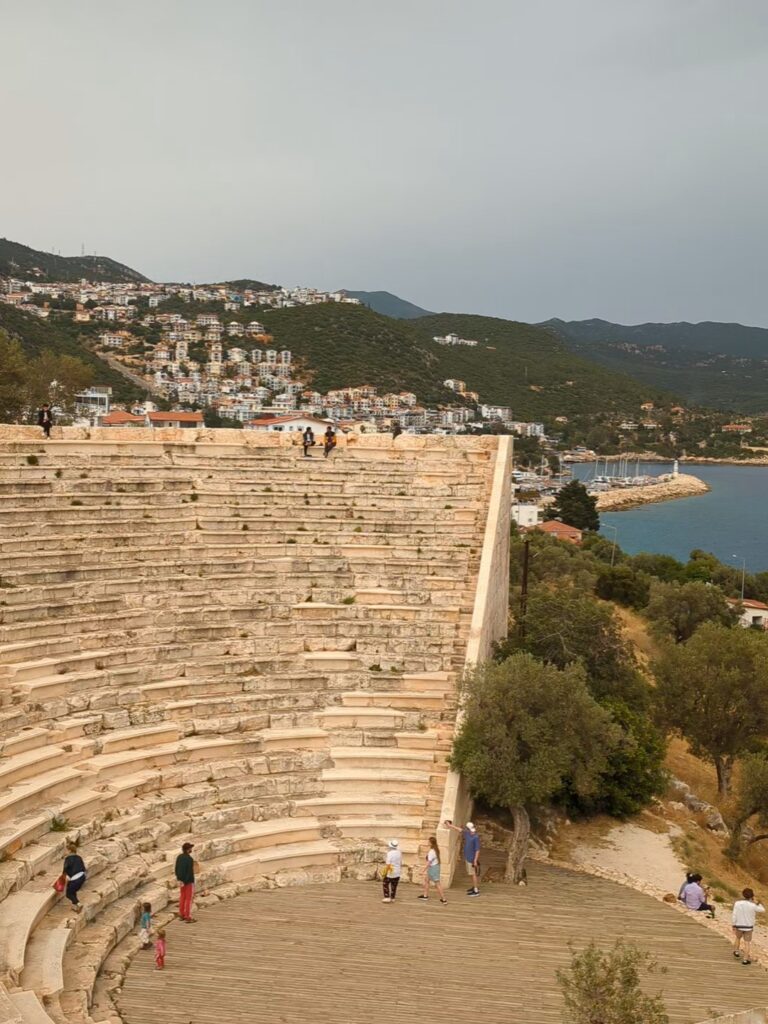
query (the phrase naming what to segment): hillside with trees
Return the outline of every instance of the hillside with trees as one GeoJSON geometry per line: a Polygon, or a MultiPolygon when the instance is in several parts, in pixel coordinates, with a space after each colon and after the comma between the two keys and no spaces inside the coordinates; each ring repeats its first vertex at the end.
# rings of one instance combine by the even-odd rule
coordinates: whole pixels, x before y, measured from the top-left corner
{"type": "Polygon", "coordinates": [[[3,238],[0,242],[0,276],[16,277],[25,280],[75,282],[84,278],[90,281],[123,282],[145,282],[150,280],[131,268],[107,257],[91,255],[65,257],[37,250],[3,238]]]}
{"type": "Polygon", "coordinates": [[[711,323],[649,324],[627,326],[596,320],[568,322],[555,319],[540,325],[549,329],[575,353],[614,371],[628,374],[647,386],[672,390],[688,403],[748,413],[768,412],[768,329],[734,324],[711,323]]]}
{"type": "Polygon", "coordinates": [[[662,404],[671,397],[657,388],[647,388],[625,374],[615,373],[572,353],[563,342],[546,329],[518,322],[474,315],[438,314],[412,321],[412,326],[427,351],[434,353],[443,377],[465,379],[468,388],[479,392],[484,402],[511,406],[515,417],[524,420],[539,420],[558,415],[569,416],[602,412],[637,410],[642,403],[649,400],[662,404]],[[456,333],[462,338],[479,341],[477,346],[442,346],[431,339],[449,333],[456,333]]]}
{"type": "Polygon", "coordinates": [[[54,315],[46,321],[18,310],[12,306],[0,303],[0,333],[5,332],[11,339],[17,339],[26,358],[34,359],[46,352],[77,359],[90,369],[93,383],[113,387],[113,400],[118,401],[131,401],[144,396],[144,391],[138,388],[96,355],[89,346],[95,340],[97,331],[104,328],[94,324],[75,324],[68,315],[54,315]]]}
{"type": "MultiPolygon", "coordinates": [[[[737,625],[741,575],[705,552],[694,551],[686,564],[664,555],[643,554],[632,557],[598,534],[587,530],[581,547],[535,531],[523,537],[514,528],[511,540],[510,629],[507,638],[497,645],[493,662],[480,666],[465,679],[464,717],[453,747],[452,764],[466,776],[473,795],[484,803],[507,842],[507,879],[522,880],[530,827],[545,820],[553,808],[573,821],[603,815],[621,819],[636,815],[667,790],[667,747],[685,741],[687,756],[714,770],[720,797],[726,800],[723,813],[734,823],[729,856],[739,857],[750,843],[768,840],[768,698],[764,689],[768,663],[768,634],[737,625]],[[652,650],[639,648],[626,627],[631,620],[651,644],[652,650]],[[573,719],[563,720],[563,704],[572,701],[573,719]],[[760,831],[749,830],[752,818],[760,831]]],[[[768,589],[768,572],[744,577],[745,594],[764,597],[768,589]]]]}
{"type": "Polygon", "coordinates": [[[361,303],[374,311],[396,319],[412,319],[433,314],[429,311],[388,291],[357,291],[342,289],[348,297],[360,299],[361,303]]]}

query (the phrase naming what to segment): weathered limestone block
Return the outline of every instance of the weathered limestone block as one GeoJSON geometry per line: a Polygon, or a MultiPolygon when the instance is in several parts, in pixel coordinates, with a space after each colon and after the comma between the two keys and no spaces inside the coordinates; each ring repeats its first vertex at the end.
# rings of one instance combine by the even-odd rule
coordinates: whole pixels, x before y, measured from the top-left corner
{"type": "Polygon", "coordinates": [[[278,872],[274,877],[276,887],[324,883],[333,883],[341,880],[341,868],[337,866],[318,866],[299,870],[293,869],[286,869],[278,872]]]}

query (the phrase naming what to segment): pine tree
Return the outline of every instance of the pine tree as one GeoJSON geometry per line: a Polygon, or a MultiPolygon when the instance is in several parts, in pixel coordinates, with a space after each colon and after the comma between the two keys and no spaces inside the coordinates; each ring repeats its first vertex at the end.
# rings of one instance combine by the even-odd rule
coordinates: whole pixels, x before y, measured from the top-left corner
{"type": "Polygon", "coordinates": [[[547,519],[556,519],[577,529],[597,531],[600,525],[599,516],[597,510],[597,499],[589,495],[585,486],[579,480],[572,480],[559,491],[548,512],[547,519]]]}

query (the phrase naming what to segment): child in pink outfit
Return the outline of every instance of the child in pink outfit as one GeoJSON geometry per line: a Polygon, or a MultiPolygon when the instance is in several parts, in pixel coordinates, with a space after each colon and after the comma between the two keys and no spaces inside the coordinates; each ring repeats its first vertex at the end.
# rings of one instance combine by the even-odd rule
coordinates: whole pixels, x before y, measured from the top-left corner
{"type": "Polygon", "coordinates": [[[164,969],[165,964],[166,944],[165,929],[158,929],[155,945],[155,953],[156,969],[160,970],[164,969]]]}

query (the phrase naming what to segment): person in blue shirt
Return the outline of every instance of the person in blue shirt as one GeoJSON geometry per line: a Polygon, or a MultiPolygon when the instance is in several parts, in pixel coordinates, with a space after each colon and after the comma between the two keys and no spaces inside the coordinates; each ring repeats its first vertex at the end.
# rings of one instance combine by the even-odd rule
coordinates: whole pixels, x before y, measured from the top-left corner
{"type": "Polygon", "coordinates": [[[476,897],[480,895],[479,885],[480,863],[480,839],[475,826],[472,822],[468,822],[463,826],[454,825],[452,821],[446,819],[445,826],[459,832],[463,838],[463,852],[466,870],[472,881],[472,885],[467,891],[468,896],[476,897]]]}

